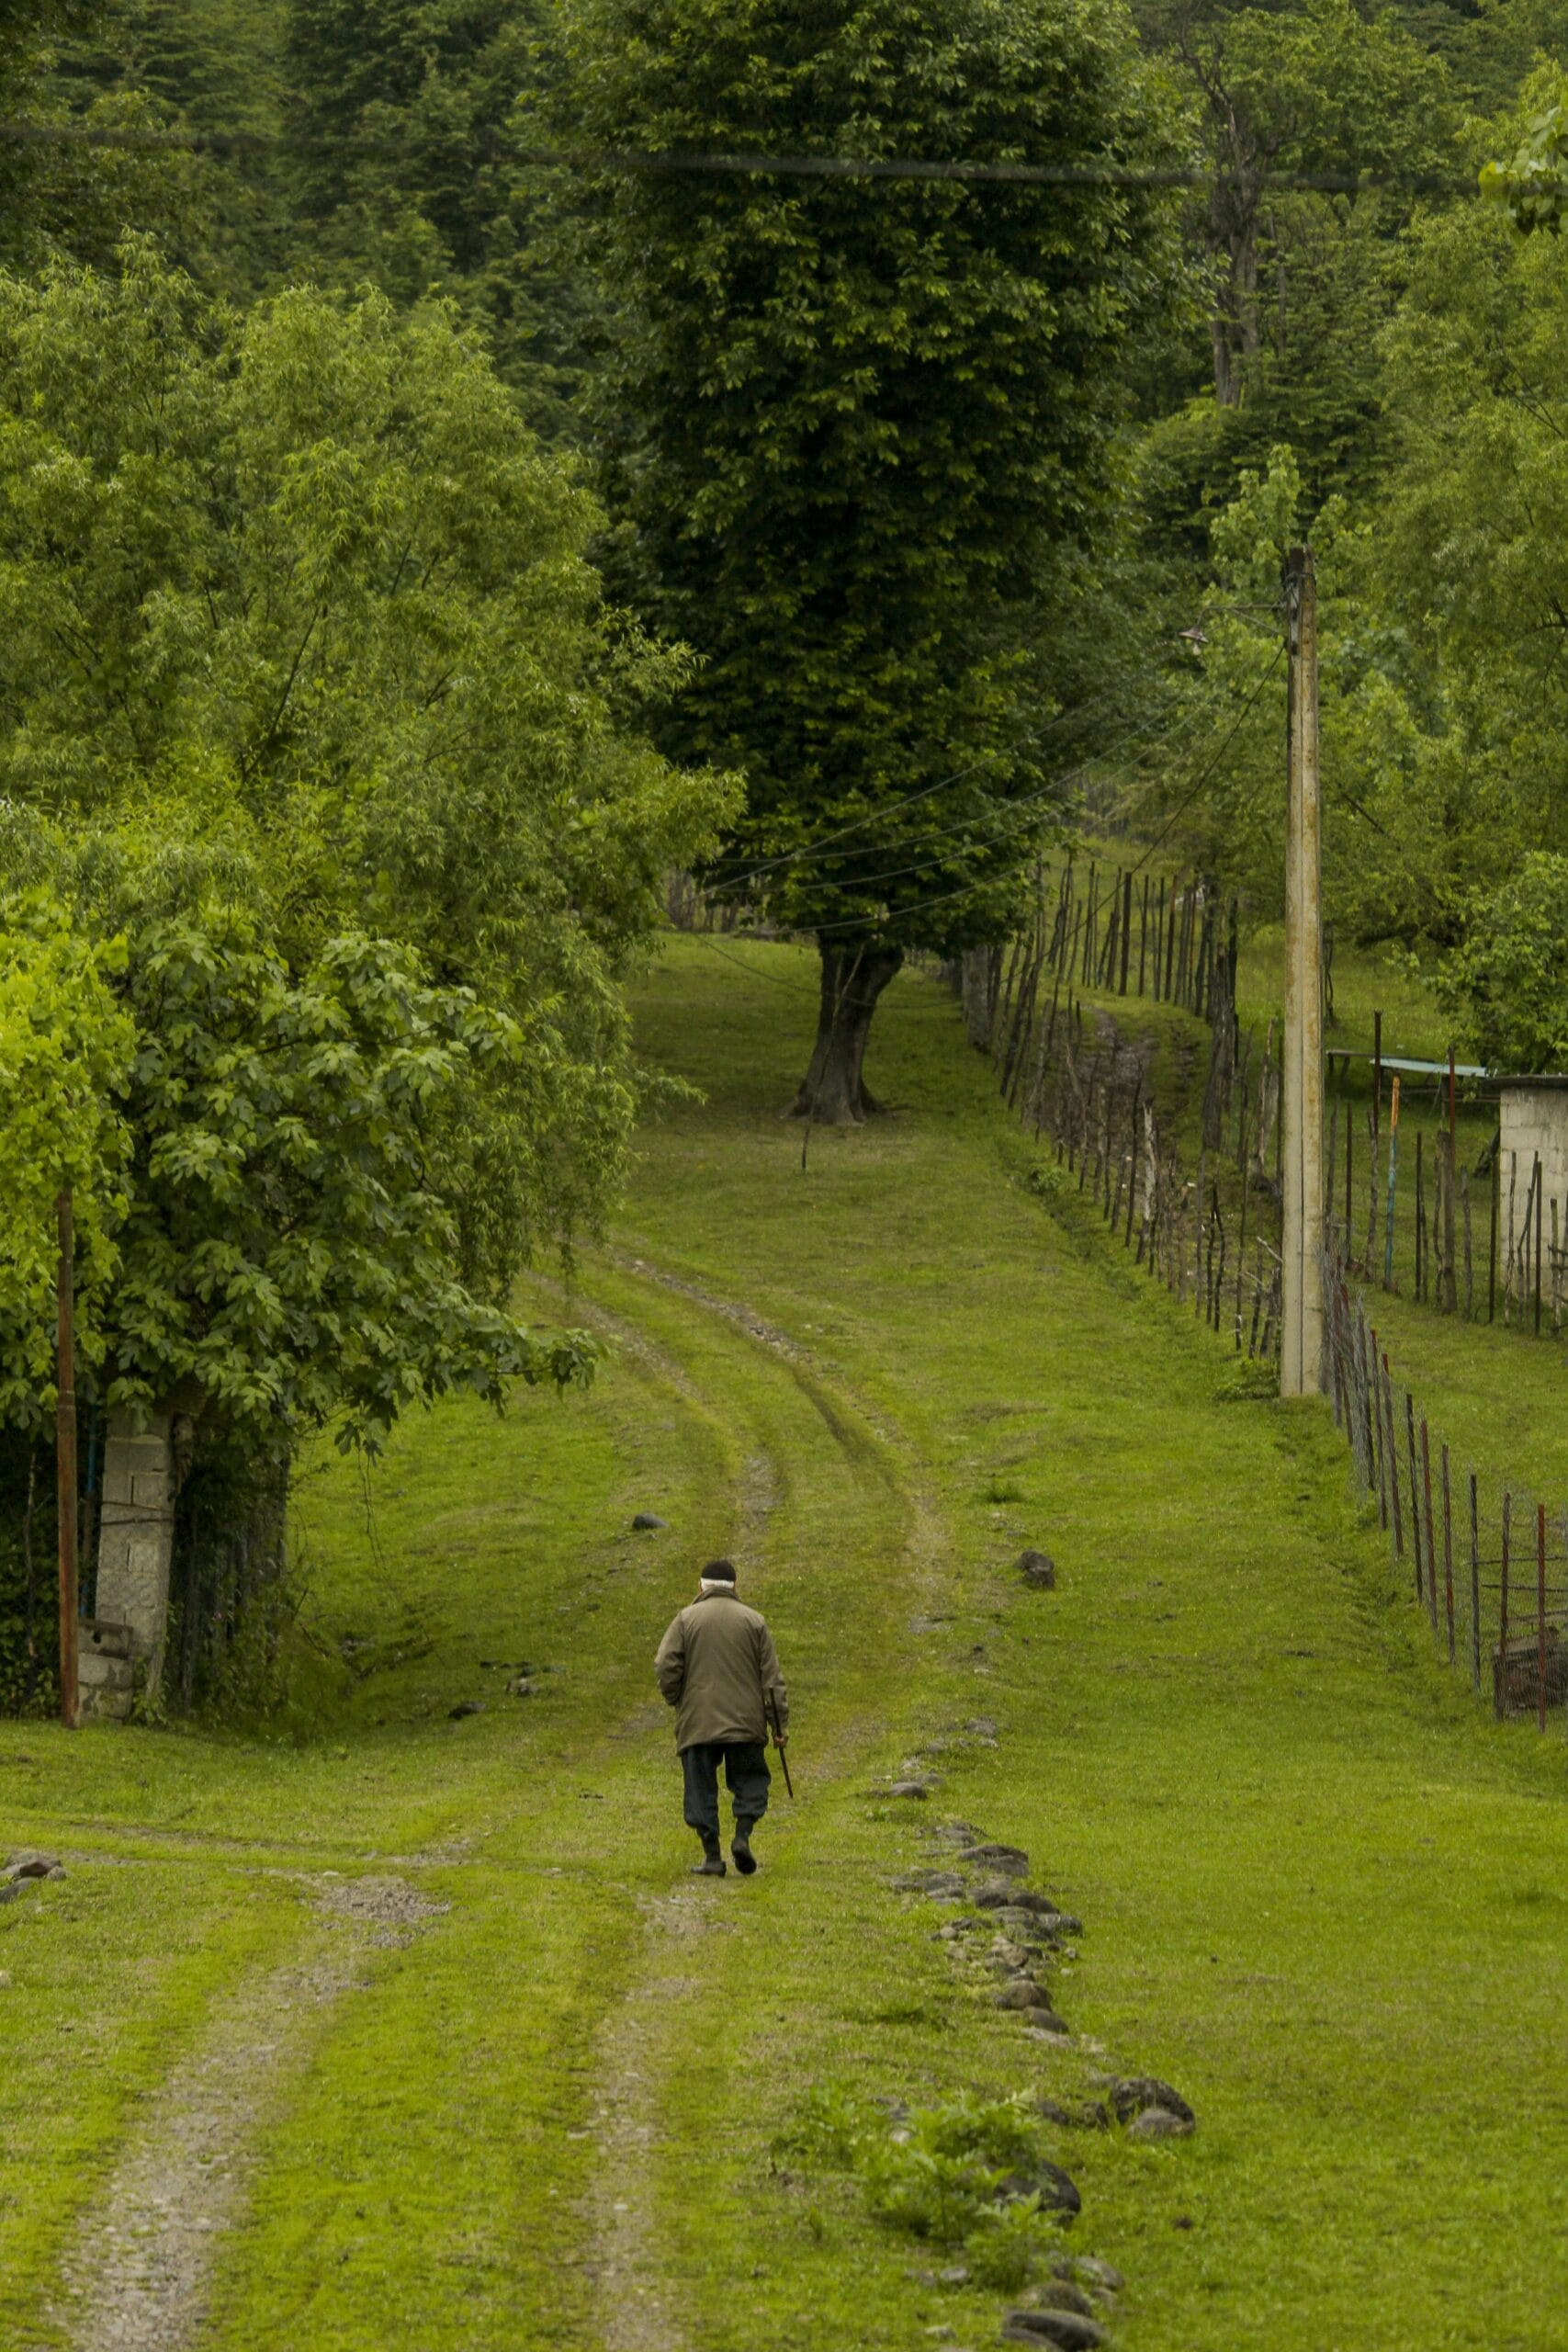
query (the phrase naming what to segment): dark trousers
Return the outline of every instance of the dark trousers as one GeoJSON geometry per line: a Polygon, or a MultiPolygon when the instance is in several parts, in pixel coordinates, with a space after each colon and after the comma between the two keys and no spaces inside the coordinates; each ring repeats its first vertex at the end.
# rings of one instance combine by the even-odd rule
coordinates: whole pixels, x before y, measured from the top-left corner
{"type": "Polygon", "coordinates": [[[714,1742],[692,1745],[681,1751],[684,1788],[683,1817],[688,1826],[705,1835],[717,1838],[719,1831],[718,1781],[721,1766],[731,1795],[737,1826],[760,1819],[767,1808],[771,1778],[764,1743],[714,1742]]]}

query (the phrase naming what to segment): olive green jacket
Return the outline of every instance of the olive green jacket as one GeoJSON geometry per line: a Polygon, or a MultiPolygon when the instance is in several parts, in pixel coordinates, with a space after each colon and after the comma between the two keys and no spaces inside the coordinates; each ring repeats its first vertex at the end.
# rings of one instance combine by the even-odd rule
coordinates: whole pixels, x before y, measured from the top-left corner
{"type": "Polygon", "coordinates": [[[655,1670],[665,1702],[677,1709],[676,1737],[678,1750],[706,1743],[764,1743],[769,1731],[763,1699],[764,1690],[771,1695],[780,1729],[788,1724],[788,1702],[773,1639],[761,1615],[728,1593],[705,1593],[678,1614],[664,1635],[656,1656],[655,1670]]]}

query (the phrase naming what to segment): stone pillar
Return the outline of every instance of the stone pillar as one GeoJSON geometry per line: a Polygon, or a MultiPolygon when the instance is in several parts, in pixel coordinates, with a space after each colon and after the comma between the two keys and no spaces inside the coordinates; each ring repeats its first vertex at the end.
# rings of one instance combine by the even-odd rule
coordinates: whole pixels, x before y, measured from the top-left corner
{"type": "Polygon", "coordinates": [[[108,1415],[105,1443],[96,1616],[98,1627],[126,1629],[130,1657],[144,1667],[147,1687],[155,1690],[161,1675],[172,1565],[175,1485],[173,1442],[174,1411],[154,1411],[141,1428],[128,1412],[108,1415]]]}

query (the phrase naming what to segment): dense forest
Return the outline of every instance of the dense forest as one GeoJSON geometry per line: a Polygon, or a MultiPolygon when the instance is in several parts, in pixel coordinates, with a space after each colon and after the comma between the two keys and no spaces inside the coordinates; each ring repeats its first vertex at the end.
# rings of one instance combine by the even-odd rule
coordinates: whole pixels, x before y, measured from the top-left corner
{"type": "Polygon", "coordinates": [[[622,994],[660,925],[670,872],[821,947],[821,1032],[795,1109],[827,1120],[866,1115],[862,1061],[879,989],[911,951],[946,956],[1008,934],[1043,845],[1079,828],[1132,833],[1273,918],[1281,867],[1280,557],[1310,537],[1323,588],[1326,910],[1344,933],[1426,965],[1481,1052],[1539,1066],[1568,1052],[1568,584],[1562,582],[1568,258],[1477,192],[1477,174],[1555,119],[1568,24],[1561,0],[1234,7],[1211,0],[778,4],[773,0],[129,0],[6,8],[0,334],[0,577],[7,645],[0,749],[0,1050],[11,1086],[0,1319],[10,1693],[45,1688],[35,1588],[47,1548],[56,1198],[75,1201],[78,1338],[89,1464],[100,1419],[198,1396],[189,1488],[217,1524],[261,1509],[309,1430],[373,1445],[413,1400],[589,1374],[584,1340],[524,1329],[507,1306],[516,1269],[594,1227],[617,1184],[641,1091],[622,994]],[[991,181],[802,175],[782,166],[829,158],[991,166],[991,181]],[[720,174],[671,164],[739,152],[776,167],[720,174]]]}

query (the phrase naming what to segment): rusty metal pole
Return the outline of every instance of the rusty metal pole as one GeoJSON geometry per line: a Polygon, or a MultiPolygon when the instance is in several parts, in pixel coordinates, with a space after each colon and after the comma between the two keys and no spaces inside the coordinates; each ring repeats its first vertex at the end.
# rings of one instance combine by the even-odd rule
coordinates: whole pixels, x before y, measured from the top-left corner
{"type": "Polygon", "coordinates": [[[58,1195],[57,1369],[57,1471],[60,1640],[60,1703],[62,1723],[67,1727],[76,1729],[80,1721],[77,1632],[77,1478],[73,1322],[73,1227],[72,1197],[68,1189],[58,1195]]]}
{"type": "Polygon", "coordinates": [[[1305,547],[1291,549],[1285,563],[1284,595],[1289,658],[1283,1137],[1284,1151],[1281,1396],[1313,1395],[1321,1388],[1323,1358],[1321,1272],[1324,1218],[1321,870],[1317,648],[1315,582],[1312,554],[1305,547]]]}

